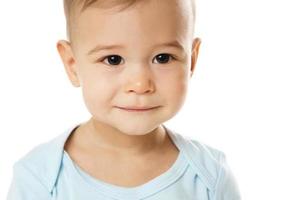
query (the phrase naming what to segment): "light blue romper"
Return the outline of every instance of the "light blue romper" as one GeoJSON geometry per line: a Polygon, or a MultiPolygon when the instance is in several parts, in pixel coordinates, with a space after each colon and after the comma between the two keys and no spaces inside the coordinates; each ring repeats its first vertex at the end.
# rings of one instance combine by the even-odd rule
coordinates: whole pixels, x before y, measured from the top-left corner
{"type": "Polygon", "coordinates": [[[74,124],[67,130],[50,141],[41,144],[37,146],[15,163],[13,167],[13,178],[7,196],[7,200],[140,200],[144,199],[149,200],[240,200],[241,198],[237,183],[229,167],[226,162],[224,153],[218,150],[182,135],[168,128],[163,125],[173,142],[179,150],[179,154],[176,160],[170,168],[162,174],[147,182],[136,187],[123,187],[104,182],[93,177],[83,170],[72,160],[64,149],[64,145],[70,134],[80,125],[74,124]]]}

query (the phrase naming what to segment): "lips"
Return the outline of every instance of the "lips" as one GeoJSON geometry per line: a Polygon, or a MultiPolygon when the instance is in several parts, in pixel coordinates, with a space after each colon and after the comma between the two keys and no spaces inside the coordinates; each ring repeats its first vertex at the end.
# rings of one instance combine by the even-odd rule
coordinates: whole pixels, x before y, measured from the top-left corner
{"type": "Polygon", "coordinates": [[[154,109],[159,107],[160,106],[148,107],[138,107],[132,106],[134,107],[116,107],[124,110],[133,111],[145,111],[154,109]]]}

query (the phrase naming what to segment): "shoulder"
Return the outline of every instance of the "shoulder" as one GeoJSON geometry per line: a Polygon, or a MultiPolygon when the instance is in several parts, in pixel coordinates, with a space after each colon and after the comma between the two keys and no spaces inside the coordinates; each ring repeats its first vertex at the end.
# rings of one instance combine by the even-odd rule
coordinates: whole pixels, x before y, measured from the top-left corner
{"type": "Polygon", "coordinates": [[[239,200],[240,196],[237,184],[235,178],[228,165],[226,161],[226,156],[224,152],[200,141],[190,137],[182,135],[176,132],[172,131],[173,135],[173,138],[179,147],[183,152],[189,163],[191,168],[195,171],[197,175],[209,190],[212,196],[215,197],[211,199],[234,200],[239,200]]]}
{"type": "Polygon", "coordinates": [[[192,148],[198,149],[195,152],[193,161],[200,177],[206,177],[206,181],[211,190],[212,199],[217,200],[240,200],[241,196],[237,182],[235,177],[228,164],[226,160],[226,156],[224,152],[213,147],[193,139],[188,140],[192,148]]]}
{"type": "Polygon", "coordinates": [[[181,146],[181,148],[190,165],[201,179],[202,179],[205,184],[210,190],[214,190],[224,162],[225,156],[224,152],[204,143],[203,143],[198,140],[191,138],[187,136],[184,136],[178,133],[175,133],[181,146]]]}
{"type": "Polygon", "coordinates": [[[62,160],[63,157],[64,145],[67,139],[71,132],[77,125],[74,124],[68,128],[68,129],[51,140],[40,144],[33,148],[27,153],[17,161],[13,164],[13,175],[15,179],[20,179],[21,176],[29,180],[33,180],[38,183],[43,187],[49,192],[52,192],[54,186],[59,173],[62,160]]]}

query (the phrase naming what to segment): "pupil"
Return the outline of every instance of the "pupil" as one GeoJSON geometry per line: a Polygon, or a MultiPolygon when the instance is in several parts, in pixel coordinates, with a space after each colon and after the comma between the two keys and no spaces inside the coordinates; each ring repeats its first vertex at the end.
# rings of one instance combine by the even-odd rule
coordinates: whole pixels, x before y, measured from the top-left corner
{"type": "Polygon", "coordinates": [[[112,55],[114,56],[109,56],[109,59],[108,60],[110,64],[115,65],[119,64],[121,61],[121,57],[120,56],[112,55]]]}
{"type": "Polygon", "coordinates": [[[169,55],[167,54],[161,54],[157,56],[158,61],[162,63],[167,63],[169,60],[169,55]]]}

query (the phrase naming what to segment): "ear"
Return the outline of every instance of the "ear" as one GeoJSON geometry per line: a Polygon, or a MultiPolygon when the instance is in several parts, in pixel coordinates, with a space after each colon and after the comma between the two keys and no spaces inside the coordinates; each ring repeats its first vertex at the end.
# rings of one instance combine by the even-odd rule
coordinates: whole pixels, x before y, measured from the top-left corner
{"type": "Polygon", "coordinates": [[[70,42],[69,42],[65,40],[59,40],[57,43],[56,47],[60,56],[61,59],[64,65],[64,67],[69,79],[74,87],[80,87],[80,83],[76,67],[76,64],[74,56],[72,50],[70,42]]]}
{"type": "Polygon", "coordinates": [[[201,39],[199,38],[195,38],[193,41],[192,48],[191,63],[191,72],[190,76],[191,78],[193,74],[196,66],[198,56],[201,42],[201,39]]]}

